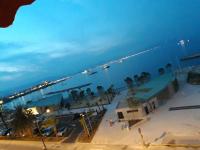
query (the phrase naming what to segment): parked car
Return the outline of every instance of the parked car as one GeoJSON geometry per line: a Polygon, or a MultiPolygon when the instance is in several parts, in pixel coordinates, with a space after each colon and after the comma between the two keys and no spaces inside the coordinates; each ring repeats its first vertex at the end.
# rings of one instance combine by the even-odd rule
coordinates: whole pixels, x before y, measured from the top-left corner
{"type": "Polygon", "coordinates": [[[8,129],[2,130],[0,133],[1,136],[10,136],[12,133],[12,128],[10,128],[8,129]]]}
{"type": "Polygon", "coordinates": [[[42,134],[42,135],[47,137],[53,135],[54,133],[54,126],[50,126],[50,127],[43,129],[42,134]]]}
{"type": "Polygon", "coordinates": [[[58,131],[56,135],[58,137],[64,136],[67,137],[71,134],[74,128],[75,127],[69,126],[65,126],[67,127],[61,127],[61,128],[56,131],[58,131]]]}
{"type": "Polygon", "coordinates": [[[4,130],[2,128],[0,131],[0,136],[3,136],[4,130]]]}
{"type": "Polygon", "coordinates": [[[65,136],[63,135],[67,132],[68,128],[67,127],[63,127],[59,129],[58,128],[56,136],[60,137],[65,136]]]}

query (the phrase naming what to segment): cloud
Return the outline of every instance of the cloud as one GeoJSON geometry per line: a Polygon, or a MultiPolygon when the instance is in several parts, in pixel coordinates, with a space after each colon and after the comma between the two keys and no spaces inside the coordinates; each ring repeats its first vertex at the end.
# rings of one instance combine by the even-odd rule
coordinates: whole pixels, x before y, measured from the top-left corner
{"type": "Polygon", "coordinates": [[[6,51],[5,55],[0,56],[0,59],[6,59],[16,57],[22,55],[28,55],[33,57],[37,55],[42,56],[40,59],[55,59],[60,58],[71,55],[89,53],[91,52],[102,53],[109,50],[110,49],[123,43],[125,41],[121,38],[112,36],[105,36],[101,37],[93,37],[93,38],[83,42],[71,41],[70,42],[66,41],[59,41],[39,42],[34,42],[30,43],[26,42],[24,43],[20,43],[20,42],[16,44],[13,42],[9,43],[14,46],[10,46],[7,44],[8,46],[2,50],[6,51]]]}
{"type": "Polygon", "coordinates": [[[22,77],[24,75],[21,73],[8,73],[10,74],[5,74],[0,76],[0,81],[3,82],[12,81],[22,77]]]}
{"type": "Polygon", "coordinates": [[[32,65],[29,66],[15,65],[8,63],[0,63],[0,72],[3,73],[11,73],[26,72],[32,72],[36,70],[36,67],[30,66],[32,65]]]}

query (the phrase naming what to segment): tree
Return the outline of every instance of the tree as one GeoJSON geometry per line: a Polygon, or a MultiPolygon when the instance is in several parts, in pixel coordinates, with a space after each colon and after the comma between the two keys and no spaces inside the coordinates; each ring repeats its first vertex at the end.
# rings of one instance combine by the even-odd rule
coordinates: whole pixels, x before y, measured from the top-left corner
{"type": "Polygon", "coordinates": [[[94,97],[95,96],[94,92],[91,92],[91,96],[94,97]]]}
{"type": "Polygon", "coordinates": [[[65,106],[64,102],[64,98],[62,96],[60,103],[60,109],[61,109],[65,106]]]}
{"type": "Polygon", "coordinates": [[[8,129],[8,127],[4,119],[3,112],[0,112],[0,116],[1,120],[4,125],[5,128],[8,129]]]}
{"type": "Polygon", "coordinates": [[[169,63],[168,64],[167,63],[165,67],[168,72],[171,72],[172,70],[172,65],[173,64],[169,63]]]}
{"type": "Polygon", "coordinates": [[[32,136],[32,132],[35,125],[34,124],[35,117],[32,112],[31,110],[26,110],[24,109],[20,106],[18,106],[15,111],[13,117],[14,115],[14,118],[11,123],[12,127],[14,131],[15,135],[20,136],[24,135],[28,136],[32,136]]]}
{"type": "Polygon", "coordinates": [[[128,88],[131,89],[133,88],[133,81],[130,77],[126,77],[125,80],[124,80],[127,85],[128,88]]]}
{"type": "Polygon", "coordinates": [[[4,116],[5,112],[4,114],[5,110],[3,113],[3,100],[0,100],[0,116],[1,120],[4,125],[4,126],[7,130],[8,128],[7,124],[4,119],[4,116]]]}
{"type": "Polygon", "coordinates": [[[103,87],[101,86],[97,86],[97,90],[98,94],[99,95],[101,99],[105,100],[105,91],[103,87]]]}
{"type": "Polygon", "coordinates": [[[158,69],[159,75],[163,75],[165,73],[165,69],[164,68],[160,68],[158,69]]]}
{"type": "Polygon", "coordinates": [[[72,99],[77,102],[79,99],[79,95],[77,90],[72,90],[71,93],[72,99]]]}
{"type": "Polygon", "coordinates": [[[143,82],[142,83],[148,82],[150,80],[151,76],[152,75],[148,72],[142,72],[140,78],[142,79],[139,79],[143,82]]]}
{"type": "Polygon", "coordinates": [[[86,91],[86,92],[89,97],[93,96],[91,94],[92,92],[90,88],[87,88],[86,91]]]}
{"type": "Polygon", "coordinates": [[[139,85],[138,81],[139,77],[136,73],[136,75],[134,75],[133,79],[134,77],[134,81],[136,84],[137,87],[139,85]]]}
{"type": "Polygon", "coordinates": [[[65,106],[69,111],[71,109],[71,105],[68,101],[65,105],[65,106]]]}
{"type": "Polygon", "coordinates": [[[151,77],[151,74],[148,72],[142,72],[139,77],[137,76],[135,77],[137,81],[137,83],[142,84],[143,84],[149,81],[151,77]]]}
{"type": "Polygon", "coordinates": [[[89,110],[91,109],[91,105],[88,101],[86,104],[89,110]]]}
{"type": "Polygon", "coordinates": [[[85,91],[83,89],[81,92],[80,90],[79,96],[81,100],[83,100],[85,96],[85,91]]]}
{"type": "Polygon", "coordinates": [[[108,94],[112,96],[112,99],[114,97],[116,93],[114,89],[114,85],[112,84],[107,90],[108,94]]]}
{"type": "Polygon", "coordinates": [[[99,102],[102,108],[102,110],[105,110],[102,99],[100,97],[99,102]]]}
{"type": "Polygon", "coordinates": [[[110,96],[107,90],[106,92],[105,90],[104,94],[109,104],[111,103],[110,100],[110,96]]]}
{"type": "Polygon", "coordinates": [[[99,113],[101,111],[100,107],[97,101],[96,103],[95,103],[99,110],[99,113]]]}

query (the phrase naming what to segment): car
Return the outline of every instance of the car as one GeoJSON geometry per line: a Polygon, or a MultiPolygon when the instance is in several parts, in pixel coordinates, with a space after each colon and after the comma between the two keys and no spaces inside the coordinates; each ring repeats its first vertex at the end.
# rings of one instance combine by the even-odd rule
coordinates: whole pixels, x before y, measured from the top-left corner
{"type": "Polygon", "coordinates": [[[0,134],[2,136],[10,136],[12,133],[12,128],[7,128],[9,129],[2,130],[0,134]]]}
{"type": "Polygon", "coordinates": [[[0,136],[3,136],[4,130],[2,128],[0,131],[0,136]]]}
{"type": "Polygon", "coordinates": [[[59,129],[58,128],[56,136],[59,137],[60,137],[64,136],[68,129],[67,127],[63,127],[59,129]]]}
{"type": "Polygon", "coordinates": [[[67,137],[71,134],[74,129],[72,126],[64,126],[66,127],[61,127],[61,128],[56,131],[58,131],[56,135],[58,137],[62,137],[60,136],[64,137],[63,136],[67,137]]]}
{"type": "Polygon", "coordinates": [[[54,134],[54,126],[50,126],[50,127],[43,129],[42,134],[43,136],[48,137],[54,134]]]}

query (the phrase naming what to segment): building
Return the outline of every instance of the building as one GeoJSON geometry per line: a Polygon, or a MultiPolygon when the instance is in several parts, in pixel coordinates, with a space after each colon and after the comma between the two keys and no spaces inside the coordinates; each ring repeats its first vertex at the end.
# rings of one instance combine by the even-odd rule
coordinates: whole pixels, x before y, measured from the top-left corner
{"type": "Polygon", "coordinates": [[[195,85],[200,85],[200,67],[196,67],[194,68],[190,71],[188,72],[187,81],[189,83],[195,85]]]}
{"type": "Polygon", "coordinates": [[[31,111],[35,114],[42,114],[46,112],[52,112],[58,110],[60,108],[61,102],[63,99],[63,98],[62,94],[57,94],[55,95],[43,98],[37,101],[31,101],[27,103],[25,107],[27,108],[25,109],[33,110],[31,111]]]}
{"type": "Polygon", "coordinates": [[[145,118],[149,113],[153,111],[158,107],[163,104],[178,91],[178,82],[174,75],[173,76],[170,72],[169,74],[165,74],[158,77],[151,81],[140,86],[137,91],[135,95],[124,100],[119,102],[116,108],[116,112],[119,120],[120,121],[141,120],[145,118]]]}

